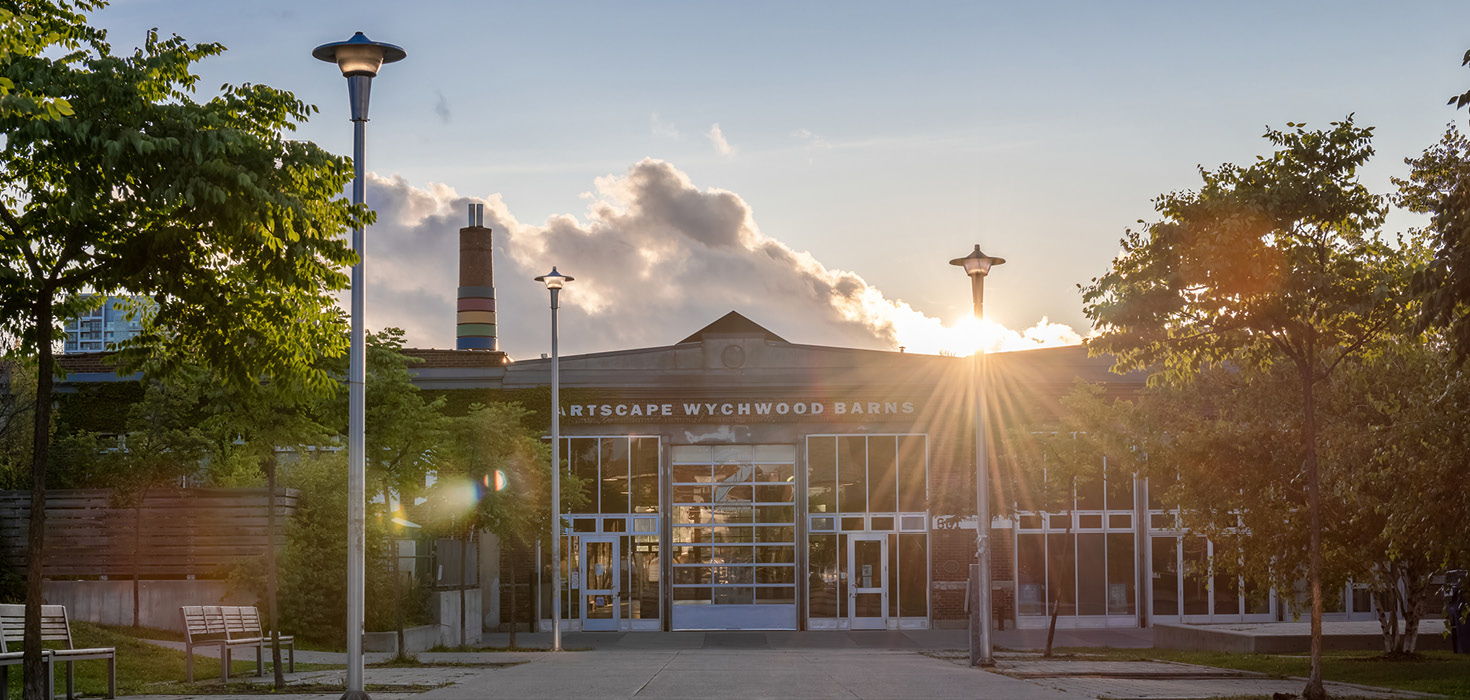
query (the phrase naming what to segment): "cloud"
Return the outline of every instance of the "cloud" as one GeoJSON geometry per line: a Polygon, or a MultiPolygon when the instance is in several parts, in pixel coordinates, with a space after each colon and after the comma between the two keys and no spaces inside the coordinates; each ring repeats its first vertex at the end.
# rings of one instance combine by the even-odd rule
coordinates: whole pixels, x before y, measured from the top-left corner
{"type": "Polygon", "coordinates": [[[996,350],[1074,344],[1082,340],[1071,328],[1044,320],[1023,332],[968,320],[949,324],[888,296],[855,273],[826,267],[808,252],[797,251],[760,231],[749,205],[733,191],[697,187],[686,174],[667,162],[646,158],[622,174],[599,177],[584,213],[554,215],[539,225],[520,222],[499,195],[471,199],[444,185],[413,186],[401,177],[368,176],[368,201],[380,216],[367,237],[368,323],[371,329],[394,325],[405,328],[410,344],[421,347],[453,347],[458,239],[467,202],[484,202],[487,225],[494,230],[498,329],[502,348],[519,358],[540,356],[547,338],[547,292],[531,279],[555,266],[577,279],[563,292],[562,343],[569,354],[671,344],[731,310],[739,311],[793,342],[877,349],[907,348],[908,352],[968,354],[979,343],[996,350]]]}
{"type": "Polygon", "coordinates": [[[448,105],[446,96],[440,91],[436,91],[436,101],[434,107],[434,111],[442,123],[449,124],[451,117],[451,113],[448,105]]]}
{"type": "Polygon", "coordinates": [[[722,156],[729,157],[734,155],[736,151],[735,147],[730,144],[724,135],[719,123],[714,123],[706,134],[717,153],[722,156]]]}
{"type": "Polygon", "coordinates": [[[664,121],[656,111],[650,114],[650,130],[651,134],[658,137],[674,139],[681,139],[682,135],[675,125],[669,122],[664,121]]]}

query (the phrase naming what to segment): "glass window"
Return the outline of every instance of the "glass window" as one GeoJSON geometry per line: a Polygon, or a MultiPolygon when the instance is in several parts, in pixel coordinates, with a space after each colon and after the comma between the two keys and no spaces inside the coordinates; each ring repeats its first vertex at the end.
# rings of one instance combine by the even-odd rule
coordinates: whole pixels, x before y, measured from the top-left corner
{"type": "Polygon", "coordinates": [[[832,437],[812,437],[807,439],[808,455],[808,498],[810,512],[815,513],[837,512],[836,493],[836,439],[832,437]]]}
{"type": "Polygon", "coordinates": [[[1077,596],[1077,615],[1106,615],[1106,563],[1105,536],[1101,533],[1084,533],[1076,536],[1078,570],[1076,579],[1079,585],[1077,596]]]}
{"type": "Polygon", "coordinates": [[[641,535],[625,538],[625,543],[631,541],[629,550],[627,571],[628,581],[628,593],[625,597],[629,619],[659,619],[660,613],[659,597],[660,577],[659,538],[655,535],[641,535]]]}
{"type": "Polygon", "coordinates": [[[629,442],[628,438],[604,438],[600,441],[600,507],[598,513],[629,513],[630,485],[629,442]]]}
{"type": "Polygon", "coordinates": [[[713,602],[717,605],[748,605],[754,603],[754,589],[750,587],[714,587],[713,592],[713,602]]]}
{"type": "Polygon", "coordinates": [[[567,440],[569,447],[568,451],[572,473],[581,481],[583,504],[576,512],[599,512],[598,495],[597,487],[599,483],[598,469],[599,447],[597,438],[572,438],[567,440]]]}
{"type": "Polygon", "coordinates": [[[1177,556],[1177,537],[1152,537],[1152,557],[1153,615],[1179,615],[1179,605],[1178,592],[1179,574],[1177,556]]]}
{"type": "Polygon", "coordinates": [[[868,438],[867,450],[868,460],[867,470],[868,510],[875,512],[894,512],[897,508],[896,438],[889,436],[876,436],[868,438]]]}
{"type": "Polygon", "coordinates": [[[1112,615],[1135,614],[1134,542],[1132,533],[1108,533],[1107,540],[1107,612],[1112,615]]]}
{"type": "Polygon", "coordinates": [[[632,508],[633,512],[657,513],[659,504],[659,482],[658,478],[659,460],[659,439],[651,437],[633,439],[631,450],[632,508]]]}
{"type": "Polygon", "coordinates": [[[1245,610],[1245,614],[1270,614],[1270,601],[1268,589],[1261,588],[1248,583],[1245,588],[1244,594],[1245,610]]]}
{"type": "Polygon", "coordinates": [[[707,605],[711,603],[711,588],[707,587],[681,587],[676,584],[674,591],[674,605],[707,605]]]}
{"type": "Polygon", "coordinates": [[[810,520],[810,530],[820,532],[835,530],[836,524],[834,516],[812,516],[810,520]]]}
{"type": "Polygon", "coordinates": [[[1212,579],[1213,614],[1231,616],[1240,614],[1239,582],[1237,576],[1217,570],[1212,579]]]}
{"type": "Polygon", "coordinates": [[[711,473],[712,467],[706,464],[695,465],[687,464],[675,464],[673,468],[673,481],[680,483],[708,483],[712,481],[711,473]]]}
{"type": "Polygon", "coordinates": [[[927,510],[926,475],[926,457],[925,436],[902,436],[898,438],[897,468],[899,480],[898,510],[911,512],[927,510]]]}
{"type": "Polygon", "coordinates": [[[1048,596],[1052,601],[1057,601],[1060,615],[1072,615],[1076,613],[1076,579],[1075,570],[1076,562],[1073,539],[1075,535],[1067,534],[1047,534],[1048,596]]]}
{"type": "Polygon", "coordinates": [[[1082,510],[1102,510],[1104,506],[1104,484],[1102,478],[1087,478],[1076,480],[1076,508],[1082,510]]]}
{"type": "Polygon", "coordinates": [[[1209,578],[1207,548],[1206,540],[1199,537],[1185,537],[1183,541],[1183,612],[1187,615],[1204,615],[1209,613],[1209,597],[1208,586],[1209,578]]]}
{"type": "Polygon", "coordinates": [[[1017,613],[1023,615],[1046,615],[1045,565],[1046,567],[1044,535],[1037,533],[1022,533],[1017,535],[1017,613]]]}
{"type": "Polygon", "coordinates": [[[888,534],[887,539],[888,573],[887,589],[889,609],[887,615],[891,617],[899,616],[900,574],[900,568],[898,538],[897,534],[888,534]]]}
{"type": "Polygon", "coordinates": [[[901,577],[897,593],[890,591],[891,596],[896,594],[900,598],[899,615],[907,617],[928,617],[927,601],[928,583],[927,560],[927,536],[923,534],[902,534],[898,536],[899,561],[901,577]]]}
{"type": "Polygon", "coordinates": [[[866,484],[867,480],[866,439],[862,436],[840,436],[838,440],[838,507],[841,512],[863,512],[867,510],[866,484]]]}
{"type": "Polygon", "coordinates": [[[1133,475],[1125,470],[1115,467],[1116,462],[1109,460],[1107,472],[1107,509],[1112,510],[1130,510],[1134,507],[1133,500],[1133,475]]]}

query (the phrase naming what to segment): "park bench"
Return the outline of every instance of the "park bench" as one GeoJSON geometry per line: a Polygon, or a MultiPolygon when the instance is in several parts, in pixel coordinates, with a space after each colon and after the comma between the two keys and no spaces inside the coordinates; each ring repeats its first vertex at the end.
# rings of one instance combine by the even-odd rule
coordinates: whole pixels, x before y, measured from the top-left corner
{"type": "MultiPolygon", "coordinates": [[[[24,606],[20,604],[0,604],[0,697],[9,698],[9,667],[23,664],[23,655],[20,649],[23,641],[24,621],[24,606]]],[[[54,695],[54,679],[49,652],[43,650],[43,659],[47,669],[47,697],[54,695]]]]}
{"type": "MultiPolygon", "coordinates": [[[[261,632],[258,610],[252,606],[180,606],[185,631],[186,677],[188,681],[193,682],[193,651],[195,647],[216,647],[219,651],[222,681],[228,681],[232,651],[241,648],[252,648],[256,650],[257,676],[264,675],[264,650],[270,639],[261,632]]],[[[279,638],[289,651],[290,670],[294,672],[294,637],[283,635],[279,638]]]]}
{"type": "MultiPolygon", "coordinates": [[[[263,633],[258,608],[254,606],[219,606],[224,619],[226,634],[231,643],[225,647],[225,653],[228,658],[231,648],[240,645],[254,644],[256,648],[257,676],[264,676],[263,654],[271,643],[271,637],[263,633]]],[[[294,672],[294,636],[280,634],[279,639],[287,654],[289,672],[294,672]]]]}
{"type": "MultiPolygon", "coordinates": [[[[74,662],[86,660],[106,660],[108,664],[108,698],[115,698],[117,686],[116,653],[114,648],[76,648],[71,635],[69,621],[65,607],[58,605],[42,605],[41,610],[41,634],[43,643],[61,643],[65,645],[44,650],[47,669],[47,696],[54,695],[54,665],[59,662],[66,662],[66,698],[75,698],[74,662]]],[[[24,626],[24,604],[6,604],[0,606],[0,655],[8,657],[14,654],[16,661],[0,661],[0,682],[8,683],[8,665],[20,663],[21,652],[9,652],[10,647],[23,640],[24,626]]]]}

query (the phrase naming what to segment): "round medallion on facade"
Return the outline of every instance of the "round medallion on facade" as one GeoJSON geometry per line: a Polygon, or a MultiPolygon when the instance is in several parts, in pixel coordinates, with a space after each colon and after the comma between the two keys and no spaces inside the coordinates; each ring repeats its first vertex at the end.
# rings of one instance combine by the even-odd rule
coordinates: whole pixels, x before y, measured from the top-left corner
{"type": "Polygon", "coordinates": [[[741,368],[745,363],[745,353],[743,347],[739,345],[730,345],[723,350],[721,358],[724,366],[732,369],[741,368]]]}

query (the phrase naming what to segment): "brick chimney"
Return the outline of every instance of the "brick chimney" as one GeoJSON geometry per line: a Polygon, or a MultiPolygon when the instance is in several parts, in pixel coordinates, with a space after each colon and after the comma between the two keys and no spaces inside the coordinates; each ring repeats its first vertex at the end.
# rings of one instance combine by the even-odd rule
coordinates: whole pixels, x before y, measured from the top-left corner
{"type": "Polygon", "coordinates": [[[483,226],[483,204],[469,203],[468,226],[460,230],[456,350],[497,350],[495,303],[493,279],[492,230],[483,226]]]}

